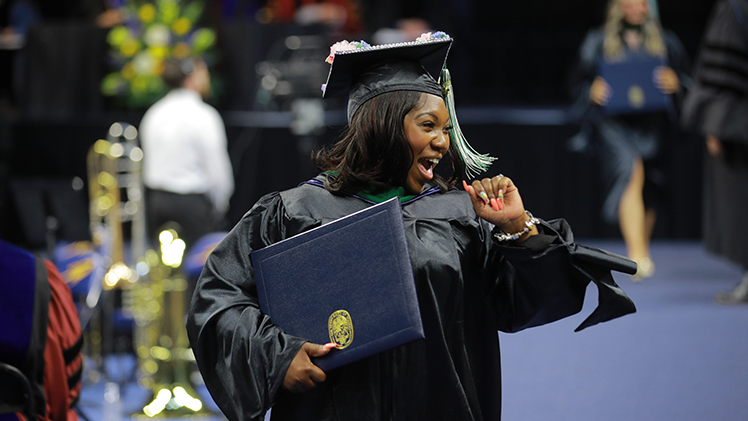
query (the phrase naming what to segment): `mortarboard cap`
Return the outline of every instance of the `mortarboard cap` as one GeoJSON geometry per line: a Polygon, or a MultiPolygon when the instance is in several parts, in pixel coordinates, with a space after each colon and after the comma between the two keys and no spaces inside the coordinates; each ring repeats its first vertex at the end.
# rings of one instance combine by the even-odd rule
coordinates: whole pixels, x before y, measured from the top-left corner
{"type": "Polygon", "coordinates": [[[348,122],[363,103],[376,96],[390,91],[405,90],[424,92],[441,96],[442,90],[437,80],[443,67],[452,42],[451,38],[445,35],[444,37],[419,41],[373,46],[363,43],[349,44],[360,46],[353,49],[335,51],[323,97],[328,97],[348,95],[348,122]]]}

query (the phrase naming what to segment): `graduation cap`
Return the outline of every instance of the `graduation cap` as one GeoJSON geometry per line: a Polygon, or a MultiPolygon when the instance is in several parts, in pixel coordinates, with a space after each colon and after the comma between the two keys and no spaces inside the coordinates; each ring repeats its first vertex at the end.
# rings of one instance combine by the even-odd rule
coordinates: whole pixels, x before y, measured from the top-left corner
{"type": "Polygon", "coordinates": [[[465,165],[468,176],[485,171],[495,158],[479,154],[470,147],[460,129],[456,117],[450,76],[446,66],[446,59],[452,44],[453,39],[443,32],[422,34],[416,41],[372,46],[363,41],[343,41],[332,46],[331,53],[327,60],[331,65],[327,82],[323,87],[323,97],[348,95],[347,117],[349,123],[359,107],[367,101],[383,93],[401,90],[423,92],[443,97],[449,113],[452,128],[451,137],[465,165]]]}

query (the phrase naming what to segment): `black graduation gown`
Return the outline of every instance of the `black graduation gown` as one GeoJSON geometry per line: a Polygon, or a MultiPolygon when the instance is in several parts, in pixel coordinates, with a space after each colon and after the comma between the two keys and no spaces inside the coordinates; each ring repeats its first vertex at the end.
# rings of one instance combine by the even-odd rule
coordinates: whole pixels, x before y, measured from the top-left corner
{"type": "MultiPolygon", "coordinates": [[[[598,75],[598,66],[603,60],[603,48],[604,34],[602,28],[589,31],[580,48],[577,66],[572,75],[571,86],[574,99],[574,114],[583,121],[583,134],[576,137],[572,148],[585,149],[599,159],[606,193],[601,215],[607,223],[616,224],[618,220],[618,209],[620,198],[630,179],[633,163],[636,158],[641,158],[645,166],[645,201],[648,207],[653,207],[665,187],[665,160],[667,153],[665,142],[675,124],[684,92],[690,84],[688,60],[684,48],[676,36],[668,31],[663,31],[663,39],[667,52],[667,64],[677,73],[682,89],[672,96],[674,108],[669,112],[652,112],[613,116],[603,114],[600,107],[589,101],[589,92],[592,82],[598,75]]],[[[646,54],[642,47],[638,52],[624,48],[625,58],[633,58],[646,54]]]]}
{"type": "Polygon", "coordinates": [[[285,372],[305,340],[285,333],[260,311],[249,256],[250,252],[362,209],[371,204],[357,197],[334,195],[318,185],[304,184],[296,188],[262,197],[211,254],[197,284],[188,319],[188,332],[201,374],[217,404],[231,420],[260,420],[271,405],[273,420],[307,419],[314,420],[499,420],[501,404],[501,372],[497,330],[512,332],[543,324],[577,313],[581,308],[587,284],[594,278],[600,293],[598,309],[582,324],[590,325],[635,311],[633,304],[614,283],[607,267],[576,262],[573,256],[578,249],[565,222],[542,223],[542,234],[530,238],[524,247],[501,246],[492,238],[490,225],[476,215],[467,193],[455,190],[443,193],[435,189],[402,206],[406,233],[426,338],[329,372],[327,380],[315,390],[302,394],[289,393],[282,388],[285,372]]]}
{"type": "Polygon", "coordinates": [[[748,222],[745,205],[748,201],[748,22],[748,1],[721,1],[716,4],[706,29],[695,67],[693,87],[686,98],[681,122],[686,129],[702,135],[713,135],[722,142],[724,153],[722,157],[715,157],[705,154],[703,236],[706,249],[727,258],[748,269],[748,249],[745,245],[745,240],[748,235],[748,222]]]}

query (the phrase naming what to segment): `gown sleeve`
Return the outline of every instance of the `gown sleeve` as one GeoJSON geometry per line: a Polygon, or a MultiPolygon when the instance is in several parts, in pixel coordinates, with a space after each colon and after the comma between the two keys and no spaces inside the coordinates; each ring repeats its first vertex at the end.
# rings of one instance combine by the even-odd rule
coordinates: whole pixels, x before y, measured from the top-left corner
{"type": "Polygon", "coordinates": [[[575,331],[637,311],[634,303],[612,279],[611,269],[631,274],[636,272],[636,264],[624,257],[598,249],[582,246],[575,242],[567,222],[561,219],[548,222],[541,221],[541,234],[544,238],[537,241],[544,243],[542,247],[535,247],[531,244],[515,247],[498,243],[493,238],[489,238],[488,268],[495,270],[488,276],[498,280],[489,295],[495,311],[498,330],[510,333],[556,321],[581,311],[588,283],[594,282],[598,289],[598,306],[575,331]]]}
{"type": "Polygon", "coordinates": [[[285,235],[285,210],[279,194],[275,193],[264,197],[250,210],[211,254],[197,283],[187,321],[187,330],[200,371],[214,400],[230,420],[261,420],[282,385],[286,371],[305,340],[286,334],[261,312],[249,256],[250,252],[281,240],[285,235]]]}
{"type": "Polygon", "coordinates": [[[573,104],[573,111],[575,116],[581,118],[586,117],[591,108],[592,103],[589,98],[589,92],[593,81],[598,74],[597,66],[601,55],[603,39],[602,32],[598,29],[592,29],[586,35],[579,49],[576,65],[570,74],[569,81],[569,86],[573,104]]]}
{"type": "Polygon", "coordinates": [[[683,101],[692,85],[692,79],[690,75],[691,68],[691,64],[685,49],[677,36],[670,31],[665,30],[663,35],[668,57],[668,64],[676,73],[678,77],[681,89],[672,96],[674,107],[676,112],[674,116],[677,119],[681,113],[683,101]]]}
{"type": "Polygon", "coordinates": [[[713,135],[722,141],[748,143],[748,101],[748,26],[739,17],[739,12],[744,16],[748,16],[748,4],[741,2],[718,1],[715,5],[706,27],[695,65],[693,89],[689,92],[685,102],[681,123],[686,130],[702,135],[713,135]]]}
{"type": "Polygon", "coordinates": [[[580,132],[568,140],[567,147],[573,151],[594,154],[593,141],[595,130],[595,125],[602,115],[598,106],[593,104],[589,98],[589,93],[592,83],[597,75],[597,66],[601,53],[603,39],[602,32],[598,29],[591,29],[586,35],[579,49],[575,65],[569,73],[568,84],[570,98],[572,102],[571,113],[572,117],[580,123],[580,132]]]}

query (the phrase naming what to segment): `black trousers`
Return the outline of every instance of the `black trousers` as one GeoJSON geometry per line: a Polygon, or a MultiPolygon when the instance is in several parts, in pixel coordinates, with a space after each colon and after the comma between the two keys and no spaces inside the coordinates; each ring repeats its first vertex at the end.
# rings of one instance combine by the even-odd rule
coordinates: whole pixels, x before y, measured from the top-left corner
{"type": "Polygon", "coordinates": [[[158,234],[165,228],[174,228],[178,231],[179,237],[185,241],[188,250],[201,237],[216,230],[217,226],[217,219],[210,199],[204,194],[181,194],[160,190],[148,189],[146,207],[149,239],[154,247],[158,244],[158,234]]]}

